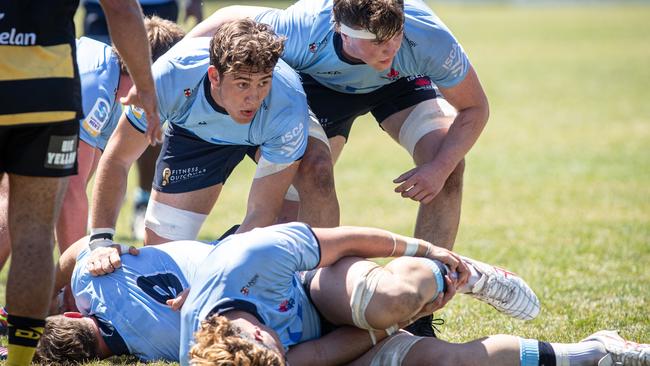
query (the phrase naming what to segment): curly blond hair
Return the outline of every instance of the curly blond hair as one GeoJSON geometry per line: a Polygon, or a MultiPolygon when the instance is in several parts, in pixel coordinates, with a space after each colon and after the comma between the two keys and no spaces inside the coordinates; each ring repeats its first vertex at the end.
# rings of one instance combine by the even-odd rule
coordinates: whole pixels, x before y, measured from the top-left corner
{"type": "Polygon", "coordinates": [[[87,322],[82,319],[67,318],[61,315],[47,317],[43,335],[38,344],[34,358],[34,362],[40,364],[51,364],[62,365],[75,364],[99,358],[96,334],[92,327],[87,322]]]}
{"type": "Polygon", "coordinates": [[[285,38],[277,36],[268,25],[256,22],[251,19],[247,18],[221,24],[217,29],[210,43],[210,64],[215,66],[220,75],[232,72],[238,72],[241,68],[252,73],[267,73],[272,71],[284,49],[285,38]]]}
{"type": "Polygon", "coordinates": [[[358,27],[362,29],[367,30],[375,34],[378,42],[383,42],[389,40],[403,30],[404,18],[404,4],[403,0],[334,0],[333,5],[333,11],[334,19],[337,25],[343,24],[353,27],[358,27]]]}
{"type": "Polygon", "coordinates": [[[279,354],[269,349],[257,345],[247,340],[240,337],[231,324],[229,320],[222,316],[214,315],[201,323],[201,329],[195,333],[195,339],[196,343],[191,349],[189,354],[192,365],[203,366],[283,366],[284,362],[279,354]]]}

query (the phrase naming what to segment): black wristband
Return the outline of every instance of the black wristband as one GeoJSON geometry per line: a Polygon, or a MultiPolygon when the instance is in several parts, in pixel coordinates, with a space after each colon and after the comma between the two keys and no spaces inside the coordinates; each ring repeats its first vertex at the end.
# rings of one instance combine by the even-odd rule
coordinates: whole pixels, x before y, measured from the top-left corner
{"type": "Polygon", "coordinates": [[[91,235],[89,241],[92,241],[98,239],[107,239],[113,241],[113,234],[111,233],[106,232],[102,233],[99,233],[91,235]]]}

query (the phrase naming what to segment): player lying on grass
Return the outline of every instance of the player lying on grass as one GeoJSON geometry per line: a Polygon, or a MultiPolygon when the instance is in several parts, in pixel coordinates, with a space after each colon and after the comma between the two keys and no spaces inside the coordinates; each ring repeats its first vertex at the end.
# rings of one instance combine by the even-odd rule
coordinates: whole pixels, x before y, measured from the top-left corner
{"type": "MultiPolygon", "coordinates": [[[[479,262],[466,259],[422,241],[371,228],[354,228],[314,229],[320,240],[319,244],[307,225],[294,223],[255,230],[248,234],[232,235],[217,245],[238,248],[228,255],[234,263],[248,263],[248,267],[261,270],[257,277],[237,277],[234,273],[223,285],[234,286],[243,299],[257,298],[260,290],[276,276],[291,277],[290,286],[277,288],[290,290],[291,295],[274,304],[277,310],[265,309],[270,314],[295,317],[289,336],[304,344],[296,353],[313,342],[326,342],[340,332],[343,340],[350,333],[359,336],[361,348],[351,356],[350,360],[362,354],[372,345],[367,331],[351,327],[343,327],[320,341],[320,330],[348,323],[337,321],[339,315],[329,310],[320,317],[318,311],[306,296],[308,292],[318,304],[325,295],[334,299],[323,278],[329,274],[349,272],[350,280],[357,279],[360,286],[366,283],[363,271],[370,270],[370,283],[377,279],[381,281],[368,307],[381,316],[387,312],[398,312],[414,319],[420,314],[436,310],[453,296],[456,283],[462,285],[459,289],[487,302],[509,315],[524,319],[533,317],[538,313],[539,303],[530,288],[519,278],[479,262]],[[373,257],[405,254],[425,256],[431,259],[405,257],[396,259],[385,267],[359,258],[347,258],[323,272],[305,272],[301,277],[272,261],[280,251],[291,258],[288,263],[297,263],[292,254],[311,260],[318,255],[318,246],[323,247],[323,263],[333,263],[336,257],[354,254],[373,257]],[[459,279],[452,281],[446,278],[450,291],[432,302],[432,294],[440,288],[447,268],[452,273],[459,273],[459,279]],[[269,266],[260,264],[264,257],[250,257],[262,248],[269,249],[269,266]],[[414,300],[402,306],[407,299],[402,293],[414,300]],[[310,253],[301,253],[302,247],[310,253]],[[305,283],[305,290],[298,281],[305,283]]],[[[61,288],[71,279],[77,307],[85,317],[73,318],[62,316],[50,317],[38,354],[40,362],[80,361],[122,354],[132,354],[143,360],[178,360],[180,341],[180,315],[165,304],[193,283],[197,269],[208,255],[214,259],[213,246],[194,241],[178,241],[158,246],[142,248],[137,256],[122,256],[120,269],[106,276],[93,277],[91,273],[104,273],[101,265],[112,266],[96,255],[117,250],[112,248],[101,248],[91,253],[85,240],[80,240],[61,256],[56,287],[61,288]]],[[[230,265],[221,261],[213,266],[225,265],[224,272],[230,271],[230,265]]],[[[360,288],[361,293],[369,301],[367,289],[360,288]]],[[[330,363],[329,357],[322,362],[330,363]]]]}
{"type": "Polygon", "coordinates": [[[334,229],[311,229],[304,224],[295,223],[287,225],[255,230],[245,236],[231,236],[212,249],[200,265],[190,283],[191,289],[181,311],[181,365],[247,364],[260,365],[341,364],[345,363],[379,365],[550,365],[553,359],[559,365],[595,365],[601,360],[619,360],[628,365],[650,365],[650,346],[626,343],[614,333],[597,333],[584,342],[573,345],[553,344],[504,335],[494,336],[462,344],[452,344],[433,338],[421,338],[397,331],[399,327],[430,310],[426,307],[437,300],[441,306],[457,291],[464,292],[487,301],[501,311],[518,318],[529,319],[538,314],[539,302],[522,280],[511,273],[465,258],[421,240],[399,237],[379,230],[345,227],[334,229]],[[361,258],[346,258],[350,253],[364,257],[418,255],[426,258],[397,258],[383,267],[361,258]],[[328,334],[329,324],[336,326],[355,326],[369,331],[370,337],[345,327],[335,334],[328,334]],[[369,342],[392,334],[388,340],[374,347],[369,342]],[[451,280],[449,274],[458,273],[458,280],[451,280]],[[297,271],[309,271],[298,277],[297,271]]]}

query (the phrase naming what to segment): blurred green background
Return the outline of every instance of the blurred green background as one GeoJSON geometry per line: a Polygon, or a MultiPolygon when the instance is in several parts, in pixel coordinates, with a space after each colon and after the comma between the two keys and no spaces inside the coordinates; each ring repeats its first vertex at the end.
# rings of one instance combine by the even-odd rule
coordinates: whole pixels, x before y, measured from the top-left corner
{"type": "MultiPolygon", "coordinates": [[[[555,341],[576,341],[599,329],[619,329],[626,338],[650,343],[650,91],[650,5],[609,3],[590,6],[573,4],[521,6],[503,3],[464,5],[430,2],[432,7],[460,41],[478,73],[491,103],[491,118],[484,133],[467,157],[461,226],[455,249],[460,253],[508,268],[525,278],[542,300],[542,313],[535,321],[524,323],[502,317],[486,306],[459,296],[438,315],[447,320],[440,337],[453,341],[462,341],[500,332],[555,341]]],[[[413,166],[408,155],[381,131],[370,115],[357,119],[348,144],[335,170],[342,224],[374,226],[412,235],[417,205],[394,194],[392,180],[413,166]]],[[[213,239],[243,218],[254,166],[247,160],[236,169],[200,234],[201,239],[213,239]]],[[[117,228],[119,240],[129,241],[131,206],[127,201],[117,228]]],[[[205,2],[206,16],[219,7],[237,2],[205,2]]],[[[250,2],[246,4],[285,7],[287,2],[250,2]]],[[[6,267],[1,276],[6,280],[6,267]]]]}

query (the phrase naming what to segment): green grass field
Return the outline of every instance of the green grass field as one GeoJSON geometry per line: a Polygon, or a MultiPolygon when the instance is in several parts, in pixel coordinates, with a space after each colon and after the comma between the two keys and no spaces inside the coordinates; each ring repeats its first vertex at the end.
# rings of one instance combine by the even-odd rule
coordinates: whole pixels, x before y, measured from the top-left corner
{"type": "MultiPolygon", "coordinates": [[[[491,308],[459,296],[439,314],[446,320],[440,337],[453,341],[464,341],[495,333],[508,333],[554,341],[575,341],[599,329],[620,329],[624,337],[650,343],[650,91],[650,6],[536,7],[433,5],[437,12],[460,40],[478,72],[491,103],[491,117],[485,132],[467,157],[462,218],[456,249],[460,253],[511,269],[526,279],[541,299],[544,310],[536,320],[526,323],[510,320],[493,312],[491,308]]],[[[394,194],[392,180],[412,166],[408,155],[383,134],[369,115],[358,120],[335,173],[342,214],[342,224],[377,226],[405,234],[412,234],[417,205],[394,194]]],[[[254,167],[248,162],[237,168],[199,236],[210,240],[242,219],[254,167]]],[[[130,208],[123,211],[117,233],[127,234],[130,208]]],[[[207,9],[216,9],[216,3],[207,3],[207,9]]]]}

